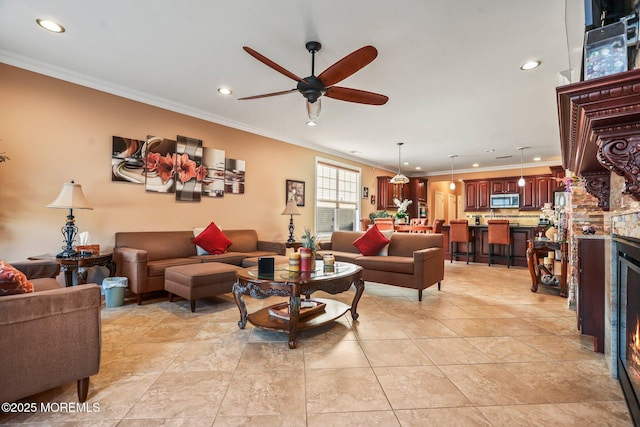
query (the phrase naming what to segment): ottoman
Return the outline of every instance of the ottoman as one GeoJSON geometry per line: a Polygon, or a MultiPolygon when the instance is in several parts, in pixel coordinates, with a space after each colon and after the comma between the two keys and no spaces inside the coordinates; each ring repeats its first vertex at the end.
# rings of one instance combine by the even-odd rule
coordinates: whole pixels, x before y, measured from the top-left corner
{"type": "Polygon", "coordinates": [[[211,263],[203,263],[175,266],[166,268],[165,275],[164,287],[170,296],[170,301],[173,301],[173,296],[177,295],[190,301],[191,311],[195,312],[196,299],[210,297],[224,293],[231,292],[233,284],[236,282],[236,271],[242,267],[223,263],[213,262],[211,263]]]}

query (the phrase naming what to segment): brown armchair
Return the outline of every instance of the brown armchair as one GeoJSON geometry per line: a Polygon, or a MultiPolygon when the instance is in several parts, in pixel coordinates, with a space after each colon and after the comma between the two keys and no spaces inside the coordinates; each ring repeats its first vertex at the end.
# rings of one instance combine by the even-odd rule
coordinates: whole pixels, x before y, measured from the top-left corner
{"type": "MultiPolygon", "coordinates": [[[[12,402],[77,380],[78,399],[81,403],[87,400],[89,377],[99,372],[101,349],[100,316],[101,299],[100,288],[95,283],[70,287],[55,287],[55,279],[48,277],[42,278],[26,276],[34,285],[36,292],[0,297],[0,373],[1,382],[0,393],[0,402],[12,402]],[[47,290],[39,291],[38,281],[51,287],[47,290]]],[[[53,266],[38,266],[32,263],[27,267],[22,263],[11,263],[23,272],[32,272],[31,268],[42,269],[47,276],[57,269],[53,266]]]]}

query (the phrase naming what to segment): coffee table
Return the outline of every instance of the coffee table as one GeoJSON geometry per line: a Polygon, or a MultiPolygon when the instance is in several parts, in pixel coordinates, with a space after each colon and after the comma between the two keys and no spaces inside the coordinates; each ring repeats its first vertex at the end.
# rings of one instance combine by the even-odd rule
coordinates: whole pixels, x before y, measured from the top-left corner
{"type": "Polygon", "coordinates": [[[276,265],[274,273],[268,276],[259,275],[258,267],[245,268],[237,271],[237,281],[233,286],[232,292],[240,313],[239,328],[244,329],[248,321],[255,326],[265,329],[288,332],[288,347],[292,349],[297,347],[296,335],[297,331],[318,327],[334,320],[350,311],[353,320],[358,320],[357,305],[364,291],[364,281],[361,276],[362,267],[344,262],[335,262],[333,271],[325,270],[322,261],[316,261],[314,272],[290,272],[286,264],[276,265]],[[274,316],[272,310],[283,304],[273,304],[248,315],[243,296],[248,295],[254,298],[263,299],[273,296],[289,297],[289,308],[288,319],[274,316]],[[353,284],[356,290],[351,306],[332,299],[310,298],[315,291],[324,291],[333,295],[347,291],[353,284]],[[301,316],[301,305],[304,301],[325,304],[324,309],[308,316],[301,316]]]}

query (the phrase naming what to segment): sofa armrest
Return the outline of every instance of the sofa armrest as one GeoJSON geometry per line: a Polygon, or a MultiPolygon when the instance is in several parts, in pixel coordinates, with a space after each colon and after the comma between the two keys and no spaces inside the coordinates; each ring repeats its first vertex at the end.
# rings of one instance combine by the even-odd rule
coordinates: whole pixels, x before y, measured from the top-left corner
{"type": "Polygon", "coordinates": [[[439,282],[444,279],[444,249],[440,247],[433,247],[416,251],[413,253],[414,265],[414,286],[419,290],[439,282]]]}
{"type": "Polygon", "coordinates": [[[44,278],[56,278],[60,272],[60,265],[54,260],[26,260],[24,261],[12,262],[11,265],[23,273],[30,280],[44,278]]]}
{"type": "Polygon", "coordinates": [[[0,301],[0,377],[3,385],[0,389],[0,402],[9,402],[81,379],[84,379],[99,372],[101,349],[100,312],[101,300],[100,289],[95,283],[25,294],[5,296],[0,301]]]}
{"type": "Polygon", "coordinates": [[[270,241],[266,241],[258,240],[257,245],[257,250],[262,251],[275,252],[280,255],[286,255],[286,245],[284,242],[270,241]]]}
{"type": "Polygon", "coordinates": [[[128,278],[128,285],[130,290],[138,295],[145,292],[148,276],[148,253],[146,250],[127,247],[116,247],[114,250],[114,260],[116,264],[116,276],[123,276],[128,278]]]}
{"type": "Polygon", "coordinates": [[[321,241],[323,242],[319,242],[320,251],[321,250],[331,250],[332,245],[331,242],[332,241],[321,241]]]}

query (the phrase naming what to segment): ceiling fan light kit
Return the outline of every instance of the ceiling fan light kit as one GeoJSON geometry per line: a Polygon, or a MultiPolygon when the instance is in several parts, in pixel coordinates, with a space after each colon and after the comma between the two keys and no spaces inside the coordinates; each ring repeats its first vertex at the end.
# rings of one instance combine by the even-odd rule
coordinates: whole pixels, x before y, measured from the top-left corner
{"type": "Polygon", "coordinates": [[[247,100],[282,95],[297,91],[303,95],[307,102],[307,111],[309,119],[313,121],[318,118],[321,110],[320,98],[324,96],[335,99],[349,102],[373,105],[384,105],[388,100],[387,96],[362,90],[333,86],[350,76],[373,61],[377,56],[377,50],[372,46],[365,46],[351,53],[335,63],[317,76],[315,74],[315,55],[321,48],[321,43],[314,41],[308,41],[305,46],[312,56],[311,75],[304,78],[299,77],[246,45],[242,48],[256,59],[282,74],[298,82],[296,88],[277,92],[240,98],[238,100],[247,100]]]}

